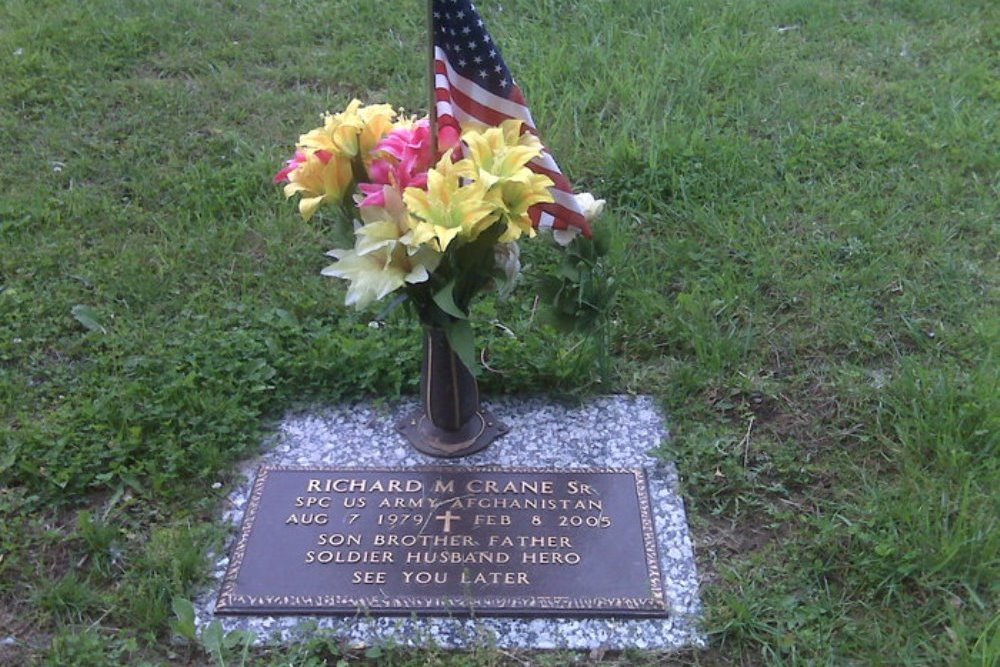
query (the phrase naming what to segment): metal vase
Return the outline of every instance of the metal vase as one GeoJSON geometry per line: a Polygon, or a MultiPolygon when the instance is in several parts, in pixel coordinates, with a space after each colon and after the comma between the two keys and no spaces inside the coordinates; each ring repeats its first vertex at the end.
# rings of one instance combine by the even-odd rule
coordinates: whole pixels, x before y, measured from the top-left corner
{"type": "Polygon", "coordinates": [[[426,327],[424,333],[420,388],[422,409],[400,422],[396,427],[419,452],[439,458],[453,458],[471,455],[487,447],[494,439],[507,432],[508,428],[480,406],[477,381],[452,348],[443,329],[426,327]]]}

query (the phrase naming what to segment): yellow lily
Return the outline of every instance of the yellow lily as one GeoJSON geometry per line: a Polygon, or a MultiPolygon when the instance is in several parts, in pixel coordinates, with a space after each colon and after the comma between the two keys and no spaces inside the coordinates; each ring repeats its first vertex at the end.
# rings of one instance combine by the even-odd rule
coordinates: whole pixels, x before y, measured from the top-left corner
{"type": "Polygon", "coordinates": [[[428,171],[427,191],[410,186],[404,190],[403,199],[410,213],[410,226],[418,236],[434,235],[440,250],[444,251],[457,236],[471,241],[497,220],[496,205],[488,196],[487,189],[482,182],[476,181],[462,185],[461,175],[471,167],[465,160],[452,164],[452,151],[449,150],[436,166],[428,171]]]}
{"type": "Polygon", "coordinates": [[[321,270],[323,275],[346,279],[350,283],[345,301],[345,305],[353,305],[360,310],[376,299],[380,299],[405,283],[405,272],[391,266],[391,253],[386,249],[360,256],[354,249],[349,250],[335,249],[326,254],[334,257],[339,261],[321,270]]]}
{"type": "Polygon", "coordinates": [[[345,300],[345,305],[353,305],[359,310],[367,306],[374,300],[379,300],[406,284],[414,284],[427,281],[431,272],[435,269],[440,261],[440,256],[430,252],[419,252],[415,255],[408,255],[402,245],[393,248],[385,247],[370,253],[360,254],[355,250],[332,250],[327,254],[336,257],[338,261],[322,270],[323,275],[341,278],[349,281],[348,293],[345,300]]]}
{"type": "Polygon", "coordinates": [[[518,239],[523,234],[527,234],[529,238],[535,237],[536,233],[527,211],[533,206],[540,203],[551,203],[553,199],[550,189],[553,185],[552,180],[546,176],[533,173],[524,166],[523,171],[528,172],[523,180],[513,180],[500,186],[501,198],[503,203],[504,215],[508,224],[504,234],[499,238],[499,242],[510,242],[518,239]]]}
{"type": "MultiPolygon", "coordinates": [[[[411,224],[410,217],[399,191],[390,185],[383,186],[384,206],[368,206],[359,208],[361,218],[365,225],[356,233],[366,237],[364,248],[371,247],[367,244],[377,244],[384,240],[393,240],[405,245],[409,254],[413,254],[426,247],[430,247],[436,251],[437,243],[433,231],[427,226],[415,229],[411,224]]],[[[358,245],[362,243],[359,237],[358,245]]]]}
{"type": "Polygon", "coordinates": [[[554,201],[548,189],[554,184],[548,177],[532,172],[527,166],[530,161],[542,154],[543,146],[533,134],[521,133],[522,121],[508,119],[498,127],[468,130],[461,136],[467,147],[468,165],[463,168],[463,175],[482,183],[489,191],[489,198],[507,223],[507,228],[500,238],[500,242],[508,242],[518,239],[523,233],[534,237],[535,231],[527,214],[528,209],[535,204],[554,201]]]}
{"type": "Polygon", "coordinates": [[[357,154],[357,137],[363,125],[362,121],[357,112],[361,105],[360,100],[354,99],[350,103],[345,111],[337,114],[326,114],[323,127],[314,129],[299,137],[298,146],[308,149],[328,151],[332,153],[348,157],[352,157],[357,154]]]}
{"type": "Polygon", "coordinates": [[[379,104],[364,107],[358,110],[358,116],[363,124],[358,137],[358,149],[364,160],[366,168],[374,158],[371,154],[379,142],[395,128],[394,121],[397,114],[389,104],[379,104]]]}
{"type": "Polygon", "coordinates": [[[298,145],[306,149],[323,150],[352,158],[360,153],[367,162],[369,154],[381,139],[392,130],[396,112],[387,104],[363,106],[359,100],[353,99],[342,113],[325,115],[324,126],[300,136],[298,145]]]}
{"type": "Polygon", "coordinates": [[[377,220],[364,225],[355,231],[357,237],[354,250],[336,249],[327,253],[339,260],[324,269],[321,274],[345,279],[350,282],[345,303],[362,309],[374,300],[380,299],[407,283],[413,284],[426,281],[441,261],[441,253],[426,245],[412,248],[404,244],[397,222],[390,220],[377,220]]]}
{"type": "Polygon", "coordinates": [[[322,203],[339,204],[353,180],[353,173],[350,159],[325,151],[306,151],[306,160],[287,175],[289,181],[284,187],[284,195],[289,198],[295,194],[300,194],[299,210],[304,220],[308,221],[322,203]]]}
{"type": "Polygon", "coordinates": [[[516,182],[526,182],[527,176],[523,169],[531,160],[541,155],[543,148],[541,143],[533,134],[521,134],[522,120],[506,120],[498,127],[492,127],[482,131],[476,130],[469,130],[463,133],[462,140],[467,146],[467,154],[474,168],[471,177],[483,183],[488,189],[499,183],[516,182]]]}

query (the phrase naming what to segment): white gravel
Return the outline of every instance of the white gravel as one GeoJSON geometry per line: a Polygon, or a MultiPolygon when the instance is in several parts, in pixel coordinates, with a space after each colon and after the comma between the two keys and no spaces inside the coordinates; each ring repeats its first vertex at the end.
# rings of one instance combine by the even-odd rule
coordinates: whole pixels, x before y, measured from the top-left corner
{"type": "Polygon", "coordinates": [[[626,649],[667,650],[706,645],[699,623],[701,614],[694,557],[675,465],[650,456],[648,452],[670,437],[662,415],[649,396],[605,396],[575,407],[556,404],[541,398],[500,398],[483,404],[512,429],[483,452],[463,459],[448,461],[429,458],[413,450],[395,430],[395,422],[418,407],[407,401],[392,405],[352,404],[320,407],[286,415],[277,426],[264,455],[243,465],[244,482],[229,494],[221,519],[232,526],[231,538],[216,563],[212,585],[195,602],[199,625],[218,619],[226,630],[252,630],[261,643],[289,642],[321,632],[336,636],[355,647],[385,644],[463,649],[478,646],[550,649],[626,649]],[[258,465],[287,466],[400,466],[435,465],[580,468],[593,466],[647,469],[665,591],[671,615],[663,619],[461,618],[440,617],[214,616],[213,609],[258,465]]]}

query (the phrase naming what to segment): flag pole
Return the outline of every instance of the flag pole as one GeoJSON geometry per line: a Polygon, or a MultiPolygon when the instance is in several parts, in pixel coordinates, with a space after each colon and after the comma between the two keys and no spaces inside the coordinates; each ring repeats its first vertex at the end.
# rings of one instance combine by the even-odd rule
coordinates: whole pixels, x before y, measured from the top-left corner
{"type": "Polygon", "coordinates": [[[428,42],[428,76],[429,108],[428,112],[430,137],[430,148],[434,164],[438,159],[438,127],[436,105],[435,37],[434,32],[434,0],[427,0],[427,13],[426,18],[428,42]]]}

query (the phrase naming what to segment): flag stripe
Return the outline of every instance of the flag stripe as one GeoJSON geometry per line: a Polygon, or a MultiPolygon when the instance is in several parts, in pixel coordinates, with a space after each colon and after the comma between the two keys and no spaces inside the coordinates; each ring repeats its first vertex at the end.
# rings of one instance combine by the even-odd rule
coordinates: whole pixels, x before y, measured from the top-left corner
{"type": "MultiPolygon", "coordinates": [[[[453,126],[460,129],[455,121],[456,116],[462,122],[494,126],[510,118],[491,109],[466,98],[453,88],[450,93],[456,99],[449,99],[449,92],[438,89],[437,94],[438,100],[439,124],[453,126]]],[[[544,152],[541,156],[532,161],[529,166],[532,171],[549,177],[554,183],[553,195],[562,206],[572,210],[576,207],[575,200],[570,196],[556,196],[557,194],[572,193],[572,187],[568,180],[559,170],[554,161],[548,153],[544,152]]]]}
{"type": "Polygon", "coordinates": [[[455,71],[446,59],[446,55],[441,48],[435,48],[436,79],[440,76],[444,76],[444,81],[467,97],[494,109],[510,118],[519,118],[534,126],[529,109],[525,106],[508,99],[495,95],[455,71]]]}
{"type": "Polygon", "coordinates": [[[577,205],[574,194],[553,188],[552,193],[554,201],[554,205],[569,209],[577,205]]]}
{"type": "Polygon", "coordinates": [[[506,120],[517,118],[499,112],[472,99],[467,97],[456,89],[448,90],[437,89],[436,96],[439,102],[447,102],[460,111],[468,118],[474,120],[478,123],[493,127],[506,120]]]}
{"type": "Polygon", "coordinates": [[[565,229],[569,227],[577,227],[581,229],[588,229],[589,227],[584,216],[568,207],[552,203],[544,203],[535,205],[543,212],[547,212],[557,219],[552,228],[559,229],[565,229]]]}
{"type": "MultiPolygon", "coordinates": [[[[493,109],[480,104],[464,96],[455,87],[448,91],[438,88],[436,94],[438,101],[437,108],[439,116],[438,120],[439,124],[456,126],[455,121],[456,116],[462,122],[495,126],[506,120],[514,118],[497,112],[493,109]]],[[[572,193],[572,187],[569,182],[559,170],[555,162],[547,151],[531,162],[530,167],[533,171],[547,176],[552,180],[557,188],[572,193]]],[[[525,125],[525,131],[533,129],[525,125]]]]}
{"type": "MultiPolygon", "coordinates": [[[[435,109],[439,128],[450,128],[460,134],[464,125],[496,127],[506,119],[522,120],[522,131],[537,135],[537,131],[521,90],[515,83],[498,49],[485,29],[483,22],[469,0],[433,0],[433,16],[435,109]]],[[[533,225],[540,229],[564,230],[575,229],[589,237],[591,233],[587,220],[573,194],[572,186],[547,150],[543,148],[543,153],[528,165],[533,172],[547,176],[555,184],[549,189],[555,202],[535,205],[528,211],[533,225]]]]}
{"type": "MultiPolygon", "coordinates": [[[[560,190],[567,192],[572,193],[572,187],[564,175],[560,172],[547,169],[538,162],[543,158],[538,158],[531,166],[532,171],[549,177],[554,183],[554,187],[560,190]]],[[[542,157],[546,157],[544,153],[542,157]]]]}

